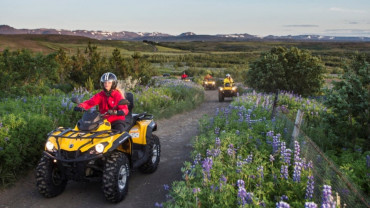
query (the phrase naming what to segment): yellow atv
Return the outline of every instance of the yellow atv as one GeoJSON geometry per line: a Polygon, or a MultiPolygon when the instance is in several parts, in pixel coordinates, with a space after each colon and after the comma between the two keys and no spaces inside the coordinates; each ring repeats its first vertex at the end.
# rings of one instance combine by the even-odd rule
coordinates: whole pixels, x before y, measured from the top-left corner
{"type": "Polygon", "coordinates": [[[212,79],[207,79],[209,80],[203,80],[203,84],[202,84],[205,90],[206,89],[210,89],[215,90],[216,88],[216,81],[212,79]]]}
{"type": "MultiPolygon", "coordinates": [[[[152,173],[157,169],[160,159],[160,144],[159,139],[156,135],[152,134],[157,129],[157,125],[153,120],[153,116],[145,113],[139,114],[132,114],[133,104],[133,97],[132,93],[127,93],[126,100],[121,100],[118,105],[128,104],[129,114],[125,116],[128,123],[128,128],[123,133],[111,128],[111,124],[104,118],[105,114],[101,114],[97,111],[85,111],[81,119],[73,129],[61,127],[49,133],[44,152],[36,169],[36,178],[38,190],[43,196],[48,198],[56,196],[62,193],[66,186],[68,180],[83,181],[102,181],[102,189],[107,200],[111,202],[119,202],[124,199],[128,191],[128,182],[131,169],[139,168],[144,173],[152,173]]],[[[78,99],[72,99],[75,103],[79,103],[78,99]]]]}
{"type": "Polygon", "coordinates": [[[234,84],[233,83],[227,82],[221,87],[220,86],[218,92],[219,102],[223,102],[225,97],[233,97],[237,96],[237,87],[232,85],[234,84]]]}

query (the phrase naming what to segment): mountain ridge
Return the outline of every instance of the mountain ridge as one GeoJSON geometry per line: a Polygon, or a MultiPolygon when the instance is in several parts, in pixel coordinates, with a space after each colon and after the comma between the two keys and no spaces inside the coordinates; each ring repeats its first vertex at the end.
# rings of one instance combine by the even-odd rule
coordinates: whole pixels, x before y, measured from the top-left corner
{"type": "Polygon", "coordinates": [[[174,35],[158,32],[133,32],[127,31],[115,32],[111,32],[99,30],[95,31],[91,30],[73,30],[40,28],[38,29],[17,29],[8,25],[0,25],[0,34],[10,35],[21,34],[48,34],[82,36],[100,40],[116,40],[139,41],[147,40],[148,41],[347,41],[364,42],[370,41],[370,37],[347,37],[333,36],[311,35],[294,35],[278,36],[270,35],[263,37],[246,33],[238,34],[225,34],[209,35],[205,34],[199,35],[192,32],[185,32],[178,35],[174,35]]]}

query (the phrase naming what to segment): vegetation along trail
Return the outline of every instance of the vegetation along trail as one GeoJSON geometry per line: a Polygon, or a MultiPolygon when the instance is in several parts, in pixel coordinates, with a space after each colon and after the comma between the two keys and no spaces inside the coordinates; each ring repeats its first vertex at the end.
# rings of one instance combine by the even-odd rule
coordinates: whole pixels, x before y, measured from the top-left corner
{"type": "Polygon", "coordinates": [[[160,139],[162,148],[161,153],[161,160],[157,171],[150,175],[143,174],[138,171],[134,171],[130,179],[128,194],[124,200],[117,204],[112,204],[105,200],[103,192],[101,190],[101,184],[97,182],[84,183],[79,181],[79,183],[70,181],[62,194],[54,198],[48,199],[42,197],[38,192],[35,184],[34,173],[33,171],[26,177],[18,182],[14,187],[0,191],[0,208],[11,207],[43,208],[54,207],[60,208],[71,207],[123,207],[127,208],[134,207],[153,207],[156,202],[160,203],[166,200],[166,194],[169,192],[164,189],[164,184],[171,185],[172,181],[181,179],[181,169],[183,162],[189,158],[191,150],[191,139],[198,134],[198,121],[204,114],[213,115],[216,108],[227,107],[230,103],[230,99],[225,100],[225,102],[218,102],[218,97],[217,90],[206,91],[204,103],[194,110],[173,116],[168,119],[158,120],[158,132],[156,132],[160,139]]]}

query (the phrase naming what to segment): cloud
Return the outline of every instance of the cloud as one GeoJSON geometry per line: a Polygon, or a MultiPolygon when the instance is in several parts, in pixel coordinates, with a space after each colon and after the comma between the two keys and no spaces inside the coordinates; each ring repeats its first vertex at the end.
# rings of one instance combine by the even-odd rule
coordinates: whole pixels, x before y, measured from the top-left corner
{"type": "Polygon", "coordinates": [[[365,13],[365,12],[364,10],[360,10],[346,9],[335,7],[331,7],[333,8],[329,8],[329,11],[337,12],[346,13],[365,13]]]}
{"type": "Polygon", "coordinates": [[[317,25],[311,25],[307,24],[303,24],[301,25],[284,25],[284,27],[320,27],[317,25]]]}
{"type": "Polygon", "coordinates": [[[356,36],[364,36],[369,37],[370,35],[370,29],[328,29],[324,31],[327,33],[329,33],[333,35],[344,35],[349,36],[347,35],[356,36]]]}
{"type": "Polygon", "coordinates": [[[353,22],[355,21],[351,22],[348,22],[348,24],[359,24],[359,22],[353,22]]]}

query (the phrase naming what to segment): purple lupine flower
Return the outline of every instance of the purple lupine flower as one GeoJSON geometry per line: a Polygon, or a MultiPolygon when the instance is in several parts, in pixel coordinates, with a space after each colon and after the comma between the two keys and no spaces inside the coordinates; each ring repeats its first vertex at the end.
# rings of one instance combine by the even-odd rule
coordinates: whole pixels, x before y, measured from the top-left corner
{"type": "Polygon", "coordinates": [[[306,166],[308,167],[305,169],[311,168],[309,169],[313,169],[313,162],[311,161],[309,161],[306,166]]]}
{"type": "Polygon", "coordinates": [[[210,171],[212,168],[213,162],[212,158],[208,157],[203,161],[202,166],[204,172],[207,173],[208,178],[210,175],[210,171]]]}
{"type": "Polygon", "coordinates": [[[235,150],[233,144],[230,144],[228,150],[227,148],[227,152],[229,156],[233,156],[235,154],[235,150]]]}
{"type": "Polygon", "coordinates": [[[239,200],[238,200],[240,204],[244,205],[245,203],[245,198],[247,195],[247,193],[244,187],[239,187],[238,190],[238,195],[237,195],[239,200]]]}
{"type": "Polygon", "coordinates": [[[214,132],[217,136],[220,132],[220,128],[216,127],[214,131],[214,132]]]}
{"type": "Polygon", "coordinates": [[[252,200],[253,194],[254,193],[248,192],[247,193],[245,198],[245,202],[248,204],[252,204],[253,202],[253,198],[252,200]]]}
{"type": "Polygon", "coordinates": [[[313,196],[314,188],[314,176],[312,175],[307,177],[309,178],[308,179],[306,189],[305,199],[311,200],[313,196]]]}
{"type": "Polygon", "coordinates": [[[273,154],[275,154],[277,152],[280,145],[280,140],[278,136],[276,135],[277,136],[273,136],[273,141],[272,145],[273,149],[273,154]]]}
{"type": "Polygon", "coordinates": [[[245,184],[245,182],[241,179],[240,179],[237,181],[237,185],[239,188],[242,187],[244,188],[245,184]]]}
{"type": "Polygon", "coordinates": [[[294,141],[294,161],[300,161],[300,146],[298,141],[294,141]]]}
{"type": "Polygon", "coordinates": [[[216,137],[215,142],[216,147],[219,147],[221,145],[221,141],[219,137],[216,137]]]}
{"type": "Polygon", "coordinates": [[[155,204],[155,208],[156,207],[162,208],[163,206],[163,204],[161,203],[156,202],[155,204]]]}
{"type": "Polygon", "coordinates": [[[257,166],[257,173],[258,171],[262,180],[264,177],[264,173],[263,166],[259,166],[258,168],[257,166]]]}
{"type": "Polygon", "coordinates": [[[283,158],[285,158],[285,154],[284,154],[286,150],[286,143],[285,142],[281,142],[280,146],[281,144],[281,159],[284,163],[285,159],[283,158]]]}
{"type": "Polygon", "coordinates": [[[238,114],[239,118],[238,121],[239,123],[243,122],[244,118],[243,120],[243,113],[239,111],[238,114]]]}
{"type": "Polygon", "coordinates": [[[281,201],[288,201],[288,196],[284,195],[281,196],[281,201]]]}
{"type": "Polygon", "coordinates": [[[193,193],[196,194],[200,192],[202,190],[199,188],[193,188],[193,193]]]}
{"type": "Polygon", "coordinates": [[[199,162],[200,162],[202,158],[200,153],[199,153],[195,156],[194,161],[194,165],[199,164],[199,162]]]}
{"type": "Polygon", "coordinates": [[[276,208],[290,208],[290,205],[288,203],[281,201],[277,203],[276,204],[276,208]]]}
{"type": "Polygon", "coordinates": [[[246,114],[245,117],[245,121],[246,123],[251,124],[251,117],[250,119],[251,115],[250,114],[246,114]]]}
{"type": "Polygon", "coordinates": [[[274,133],[274,131],[270,131],[266,133],[266,136],[269,137],[273,137],[274,133]]]}
{"type": "Polygon", "coordinates": [[[324,185],[323,188],[322,202],[322,206],[320,207],[327,208],[335,208],[336,206],[336,202],[335,202],[333,197],[332,196],[331,186],[327,185],[324,185]]]}
{"type": "Polygon", "coordinates": [[[239,173],[241,172],[243,163],[242,161],[237,161],[237,163],[236,172],[239,173]]]}
{"type": "Polygon", "coordinates": [[[280,170],[281,175],[280,176],[281,178],[285,178],[287,180],[289,175],[288,172],[288,166],[284,165],[281,166],[281,172],[280,170]]]}
{"type": "Polygon", "coordinates": [[[367,168],[370,168],[370,155],[366,155],[366,160],[367,168]]]}
{"type": "Polygon", "coordinates": [[[317,204],[313,202],[305,202],[305,204],[304,208],[317,208],[317,204]]]}
{"type": "Polygon", "coordinates": [[[165,190],[167,190],[165,191],[169,190],[170,186],[169,188],[169,185],[165,184],[163,185],[164,189],[165,190]]]}
{"type": "Polygon", "coordinates": [[[294,162],[294,166],[293,177],[293,181],[296,182],[300,182],[301,172],[302,167],[302,163],[300,162],[294,162]]]}
{"type": "Polygon", "coordinates": [[[216,157],[220,155],[221,154],[221,150],[217,148],[218,149],[214,149],[211,151],[211,155],[214,157],[216,157]]]}
{"type": "Polygon", "coordinates": [[[250,164],[248,163],[252,163],[253,159],[253,155],[251,152],[250,156],[249,154],[246,160],[245,159],[246,163],[250,164]]]}
{"type": "Polygon", "coordinates": [[[240,131],[238,130],[236,130],[236,135],[240,136],[238,135],[240,135],[240,131]]]}
{"type": "Polygon", "coordinates": [[[222,183],[223,182],[225,185],[227,183],[227,179],[223,174],[220,179],[222,183]]]}
{"type": "Polygon", "coordinates": [[[272,162],[275,160],[273,155],[270,154],[269,158],[271,159],[269,159],[271,163],[272,162]]]}

